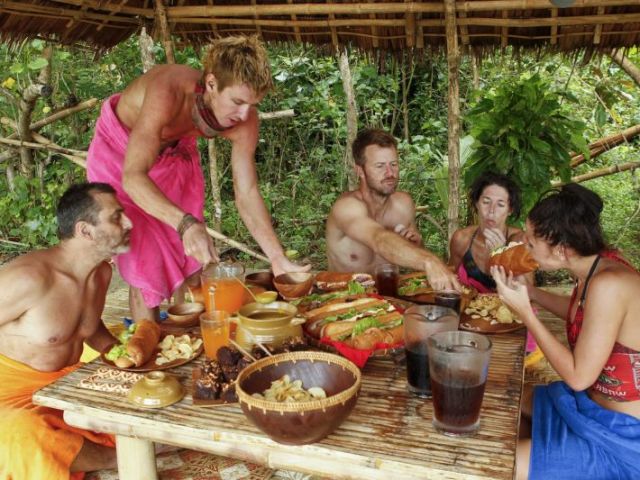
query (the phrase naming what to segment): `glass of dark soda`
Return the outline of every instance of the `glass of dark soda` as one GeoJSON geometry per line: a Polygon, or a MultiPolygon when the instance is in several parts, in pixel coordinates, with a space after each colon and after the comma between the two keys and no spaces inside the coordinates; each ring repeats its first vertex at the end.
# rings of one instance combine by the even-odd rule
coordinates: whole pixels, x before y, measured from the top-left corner
{"type": "Polygon", "coordinates": [[[404,315],[404,330],[407,371],[407,388],[413,394],[422,398],[430,398],[432,393],[429,368],[429,360],[427,348],[427,338],[438,332],[457,330],[459,322],[459,315],[451,309],[434,305],[420,305],[408,308],[404,315]]]}
{"type": "Polygon", "coordinates": [[[374,271],[376,287],[379,294],[385,296],[395,297],[397,294],[399,270],[399,266],[389,263],[377,264],[374,271]]]}
{"type": "Polygon", "coordinates": [[[471,332],[451,331],[433,334],[427,341],[434,412],[433,425],[441,433],[452,436],[471,435],[478,430],[480,423],[480,413],[486,382],[491,350],[491,341],[485,336],[471,332]]]}
{"type": "Polygon", "coordinates": [[[454,290],[444,290],[442,291],[437,291],[435,295],[435,304],[453,309],[459,314],[461,305],[461,293],[454,290]]]}

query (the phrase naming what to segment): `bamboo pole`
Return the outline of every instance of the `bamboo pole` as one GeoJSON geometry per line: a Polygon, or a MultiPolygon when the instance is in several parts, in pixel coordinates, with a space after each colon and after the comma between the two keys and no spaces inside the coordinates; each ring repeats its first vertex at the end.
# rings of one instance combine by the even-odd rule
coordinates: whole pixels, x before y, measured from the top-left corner
{"type": "MultiPolygon", "coordinates": [[[[201,11],[201,6],[183,7],[185,6],[167,7],[168,17],[173,21],[173,17],[225,15],[229,16],[270,15],[319,14],[328,13],[329,8],[324,5],[310,5],[308,1],[306,4],[269,5],[258,5],[240,10],[241,6],[209,5],[209,10],[201,11]],[[185,14],[185,8],[190,8],[185,14]],[[243,12],[250,9],[250,13],[243,12]]],[[[534,10],[538,9],[547,10],[552,8],[549,0],[460,0],[456,2],[456,11],[468,12],[491,11],[506,9],[515,10],[534,10]]],[[[343,12],[334,11],[334,13],[358,13],[363,9],[367,9],[366,13],[403,13],[410,11],[417,13],[444,13],[444,5],[436,3],[428,5],[419,2],[409,2],[399,7],[396,3],[380,2],[378,8],[372,9],[371,4],[354,3],[347,6],[343,12]]],[[[88,5],[92,10],[152,19],[155,15],[153,9],[130,6],[125,4],[116,5],[99,0],[53,0],[58,4],[78,6],[88,5]]],[[[583,8],[625,6],[630,5],[630,0],[575,0],[572,8],[583,8]]],[[[17,2],[2,2],[6,4],[14,4],[30,12],[29,4],[21,4],[17,2]]],[[[60,10],[50,6],[49,10],[60,10]]],[[[76,10],[65,10],[70,13],[76,10]]]]}
{"type": "Polygon", "coordinates": [[[448,239],[450,240],[454,232],[458,229],[459,215],[459,186],[460,164],[459,139],[460,124],[459,83],[458,71],[459,65],[459,54],[455,4],[455,0],[444,0],[445,10],[447,46],[448,82],[448,173],[449,177],[448,208],[448,239]]]}
{"type": "Polygon", "coordinates": [[[175,64],[174,50],[167,18],[166,9],[162,0],[155,0],[156,21],[159,25],[166,56],[168,64],[175,64]]]}
{"type": "MultiPolygon", "coordinates": [[[[640,134],[640,124],[639,124],[626,129],[620,133],[605,137],[589,144],[590,154],[590,158],[594,158],[602,153],[611,149],[623,143],[627,143],[632,139],[640,134]]],[[[572,169],[585,162],[585,157],[581,154],[577,155],[573,155],[570,165],[572,169]]]]}
{"type": "MultiPolygon", "coordinates": [[[[635,162],[630,162],[600,169],[585,174],[572,177],[569,183],[579,183],[624,171],[640,168],[640,160],[635,162]]],[[[552,181],[552,187],[557,187],[567,184],[560,181],[552,181]]]]}

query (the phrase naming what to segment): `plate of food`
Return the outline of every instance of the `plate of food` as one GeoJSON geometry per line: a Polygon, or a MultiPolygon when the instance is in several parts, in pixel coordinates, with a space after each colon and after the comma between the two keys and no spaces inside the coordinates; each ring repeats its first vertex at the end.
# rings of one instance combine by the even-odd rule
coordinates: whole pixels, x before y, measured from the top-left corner
{"type": "Polygon", "coordinates": [[[387,356],[403,345],[403,310],[413,304],[408,302],[375,294],[350,294],[346,292],[337,297],[333,297],[320,304],[316,296],[314,307],[306,310],[303,316],[307,319],[302,329],[313,344],[324,349],[340,353],[362,367],[369,356],[387,356]]]}
{"type": "Polygon", "coordinates": [[[203,352],[203,344],[201,339],[194,335],[185,334],[181,335],[163,334],[158,324],[147,319],[141,322],[133,324],[119,335],[120,344],[113,345],[108,352],[101,353],[101,358],[104,363],[114,368],[134,372],[144,372],[169,369],[189,362],[198,357],[203,352]]]}
{"type": "Polygon", "coordinates": [[[474,299],[470,301],[466,308],[461,312],[459,328],[468,331],[492,334],[499,333],[505,333],[519,330],[525,326],[522,322],[499,298],[497,294],[478,294],[474,299]]]}
{"type": "MultiPolygon", "coordinates": [[[[399,275],[398,288],[398,297],[407,299],[413,303],[426,304],[431,304],[435,303],[436,292],[429,283],[425,272],[415,272],[406,274],[399,275]]],[[[477,296],[477,291],[473,288],[462,284],[462,309],[466,306],[470,300],[477,296]]]]}

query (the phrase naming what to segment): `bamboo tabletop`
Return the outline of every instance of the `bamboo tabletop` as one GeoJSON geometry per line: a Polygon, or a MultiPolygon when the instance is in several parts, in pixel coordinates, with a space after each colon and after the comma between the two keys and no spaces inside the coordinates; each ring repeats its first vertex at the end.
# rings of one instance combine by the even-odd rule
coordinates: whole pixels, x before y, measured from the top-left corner
{"type": "MultiPolygon", "coordinates": [[[[263,464],[273,468],[283,468],[335,478],[407,478],[472,479],[476,478],[513,479],[520,402],[523,379],[523,364],[525,329],[513,333],[492,336],[493,347],[487,384],[481,412],[481,425],[477,434],[467,438],[443,436],[435,431],[431,423],[433,412],[431,401],[412,397],[407,393],[405,367],[394,363],[391,359],[372,359],[363,370],[362,389],[356,407],[346,421],[332,434],[319,443],[303,446],[287,446],[273,442],[247,420],[238,405],[211,407],[193,406],[190,394],[173,406],[157,410],[145,410],[129,404],[124,397],[80,388],[78,383],[104,365],[99,359],[86,365],[33,395],[35,403],[63,410],[69,423],[95,430],[176,445],[263,464]]],[[[172,370],[190,392],[192,370],[199,360],[172,370]]]]}

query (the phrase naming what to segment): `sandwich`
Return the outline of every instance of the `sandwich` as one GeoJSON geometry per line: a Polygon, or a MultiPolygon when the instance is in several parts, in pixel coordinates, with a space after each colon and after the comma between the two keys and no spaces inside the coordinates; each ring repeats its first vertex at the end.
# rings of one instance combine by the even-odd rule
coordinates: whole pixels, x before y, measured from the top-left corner
{"type": "Polygon", "coordinates": [[[338,272],[324,271],[317,274],[315,278],[315,284],[318,289],[326,292],[330,291],[343,290],[347,289],[349,282],[355,282],[361,285],[365,288],[375,287],[375,282],[372,276],[366,273],[356,273],[338,272]]]}
{"type": "Polygon", "coordinates": [[[414,272],[408,274],[400,275],[398,283],[398,295],[403,296],[410,296],[428,293],[432,293],[434,291],[429,283],[425,272],[414,272]]]}
{"type": "Polygon", "coordinates": [[[537,269],[538,265],[529,252],[523,242],[512,242],[507,245],[499,248],[493,251],[489,260],[488,266],[502,266],[507,272],[510,271],[516,276],[528,273],[537,269]]]}
{"type": "Polygon", "coordinates": [[[121,333],[118,337],[121,343],[113,346],[105,356],[106,359],[114,363],[117,367],[122,368],[140,367],[147,362],[151,358],[159,343],[161,330],[159,326],[156,322],[148,320],[142,320],[141,322],[132,324],[128,329],[121,333]]]}
{"type": "Polygon", "coordinates": [[[331,341],[340,341],[351,347],[359,349],[373,349],[378,343],[395,344],[403,341],[403,317],[395,307],[385,300],[372,297],[362,297],[340,302],[335,302],[306,312],[307,321],[305,325],[308,334],[319,339],[326,338],[331,341]]]}
{"type": "Polygon", "coordinates": [[[311,294],[301,298],[293,300],[289,303],[291,303],[298,307],[298,312],[303,313],[309,310],[316,309],[332,303],[337,303],[366,296],[366,288],[361,284],[355,281],[349,281],[346,285],[345,289],[323,293],[311,294]]]}

